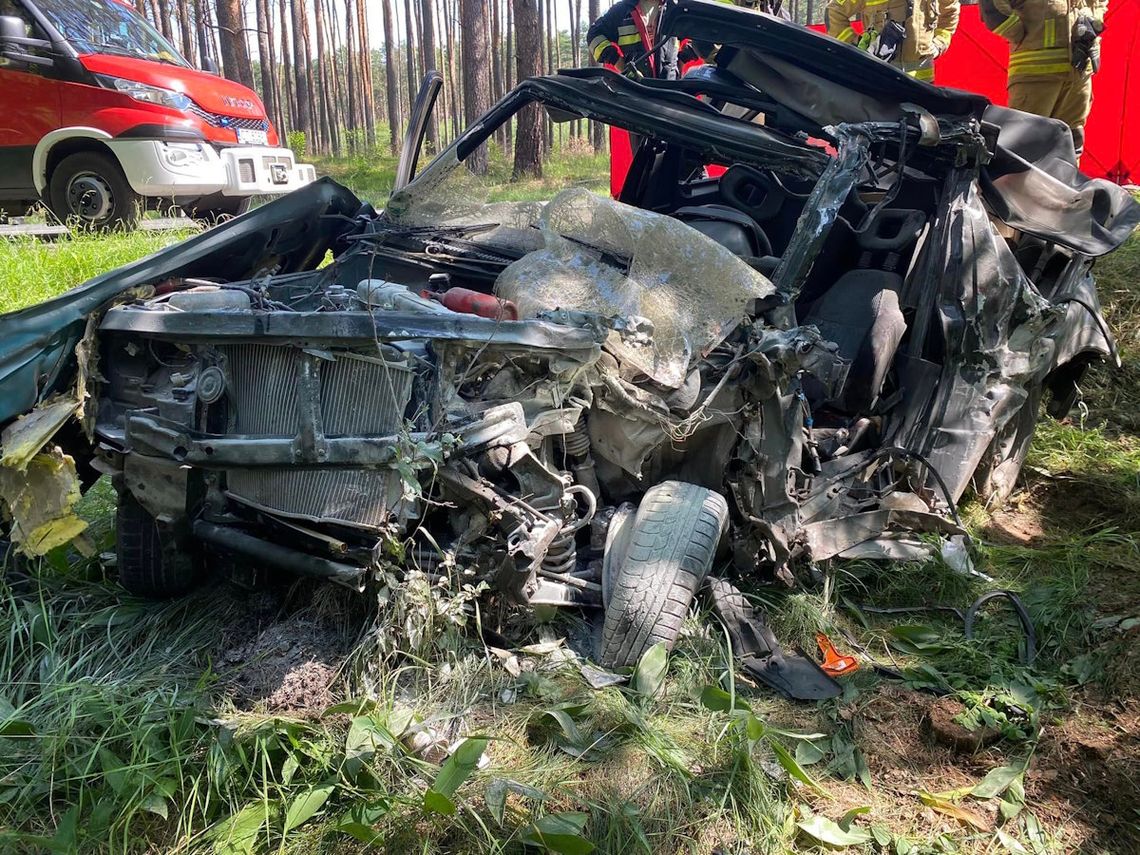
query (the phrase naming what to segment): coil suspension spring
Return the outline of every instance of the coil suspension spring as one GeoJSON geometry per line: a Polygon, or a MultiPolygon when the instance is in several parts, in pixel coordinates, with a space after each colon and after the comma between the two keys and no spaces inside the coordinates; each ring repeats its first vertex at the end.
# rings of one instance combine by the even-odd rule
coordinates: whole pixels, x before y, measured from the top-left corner
{"type": "Polygon", "coordinates": [[[551,543],[541,564],[542,570],[548,573],[565,575],[574,572],[577,561],[577,549],[576,538],[577,532],[590,523],[596,511],[596,498],[590,490],[580,485],[574,485],[565,490],[565,496],[571,500],[560,504],[557,509],[552,509],[552,515],[561,514],[564,522],[557,535],[551,543]],[[581,496],[586,506],[585,513],[579,513],[577,502],[572,500],[573,496],[581,496]]]}

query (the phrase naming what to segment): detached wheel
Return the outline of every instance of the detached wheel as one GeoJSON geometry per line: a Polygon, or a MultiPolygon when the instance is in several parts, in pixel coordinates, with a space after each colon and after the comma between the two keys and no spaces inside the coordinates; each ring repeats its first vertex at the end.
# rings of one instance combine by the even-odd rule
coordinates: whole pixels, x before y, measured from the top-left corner
{"type": "Polygon", "coordinates": [[[619,556],[609,587],[600,652],[601,664],[611,668],[634,665],[649,648],[661,642],[671,649],[679,634],[688,608],[710,569],[721,537],[727,525],[728,509],[724,497],[704,487],[677,481],[667,481],[653,487],[645,495],[632,522],[625,556],[619,556]]]}
{"type": "Polygon", "coordinates": [[[116,520],[117,534],[117,555],[120,584],[132,594],[153,599],[169,598],[188,592],[199,579],[199,564],[196,551],[188,536],[180,536],[159,523],[127,490],[120,491],[116,520]]]}
{"type": "Polygon", "coordinates": [[[110,155],[100,152],[79,152],[63,159],[52,173],[48,187],[48,203],[54,214],[64,223],[78,222],[80,228],[91,230],[130,229],[137,225],[142,198],[131,187],[117,161],[110,155]]]}
{"type": "Polygon", "coordinates": [[[250,197],[244,197],[226,196],[220,193],[215,193],[184,203],[180,206],[187,217],[212,224],[230,218],[236,217],[245,213],[250,209],[252,201],[250,197]]]}

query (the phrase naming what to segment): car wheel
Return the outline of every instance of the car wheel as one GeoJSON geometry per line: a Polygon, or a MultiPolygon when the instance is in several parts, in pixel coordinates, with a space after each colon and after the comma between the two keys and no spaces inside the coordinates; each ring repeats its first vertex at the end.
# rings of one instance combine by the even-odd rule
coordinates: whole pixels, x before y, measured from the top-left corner
{"type": "Polygon", "coordinates": [[[126,490],[120,492],[116,519],[118,568],[120,584],[132,594],[155,599],[174,597],[190,590],[199,579],[200,563],[198,559],[198,550],[188,536],[179,536],[157,520],[126,490]]]}
{"type": "Polygon", "coordinates": [[[103,230],[119,228],[131,229],[137,224],[142,199],[131,187],[118,163],[112,156],[99,152],[79,152],[63,159],[51,174],[48,189],[48,203],[54,214],[64,223],[76,223],[80,229],[103,230]]]}
{"type": "Polygon", "coordinates": [[[650,647],[661,642],[671,649],[679,634],[688,608],[710,569],[727,522],[728,510],[724,497],[704,487],[677,481],[667,481],[651,488],[641,501],[628,536],[628,547],[614,571],[604,621],[599,659],[604,666],[613,668],[635,664],[650,647]]]}
{"type": "Polygon", "coordinates": [[[246,213],[251,207],[251,197],[226,196],[220,193],[216,193],[181,204],[182,211],[187,217],[211,224],[246,213]]]}

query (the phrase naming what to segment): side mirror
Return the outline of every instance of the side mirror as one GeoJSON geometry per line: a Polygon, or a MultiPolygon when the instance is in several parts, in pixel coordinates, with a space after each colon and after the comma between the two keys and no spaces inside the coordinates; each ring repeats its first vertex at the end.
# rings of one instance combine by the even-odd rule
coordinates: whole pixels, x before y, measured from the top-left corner
{"type": "Polygon", "coordinates": [[[203,57],[201,61],[201,69],[208,73],[217,75],[219,71],[217,64],[214,60],[208,57],[203,57]]]}
{"type": "Polygon", "coordinates": [[[18,64],[35,65],[47,67],[54,65],[54,60],[50,57],[34,54],[29,50],[51,50],[51,43],[47,41],[28,37],[25,21],[16,16],[0,16],[0,57],[18,64]]]}

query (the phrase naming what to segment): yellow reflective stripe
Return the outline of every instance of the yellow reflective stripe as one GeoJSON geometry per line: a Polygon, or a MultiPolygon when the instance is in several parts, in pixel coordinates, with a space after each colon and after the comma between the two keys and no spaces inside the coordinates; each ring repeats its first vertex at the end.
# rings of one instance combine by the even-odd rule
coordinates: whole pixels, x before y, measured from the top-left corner
{"type": "Polygon", "coordinates": [[[953,31],[945,29],[937,29],[934,33],[933,38],[941,40],[945,44],[949,46],[953,35],[953,31]]]}
{"type": "Polygon", "coordinates": [[[839,33],[836,38],[842,42],[851,43],[855,42],[859,36],[851,26],[847,26],[844,30],[839,33]]]}
{"type": "Polygon", "coordinates": [[[992,31],[997,35],[1003,35],[1015,26],[1020,23],[1020,17],[1017,13],[1013,13],[992,31]]]}
{"type": "Polygon", "coordinates": [[[620,35],[617,42],[618,46],[626,46],[639,43],[641,40],[640,34],[635,34],[631,35],[620,35]]]}
{"type": "Polygon", "coordinates": [[[600,35],[590,42],[589,48],[595,61],[600,61],[601,55],[605,48],[613,44],[605,35],[600,35]]]}
{"type": "Polygon", "coordinates": [[[1009,72],[1010,77],[1045,75],[1054,75],[1065,74],[1074,70],[1070,63],[1057,63],[1055,64],[1029,65],[1027,66],[1010,67],[1009,72]]]}
{"type": "Polygon", "coordinates": [[[1009,61],[1010,67],[1027,64],[1034,64],[1046,62],[1053,62],[1068,61],[1069,57],[1067,48],[1043,48],[1041,49],[1029,49],[1016,51],[1011,56],[1009,61]]]}
{"type": "Polygon", "coordinates": [[[928,82],[934,80],[934,69],[930,67],[907,71],[906,73],[916,79],[928,82]]]}
{"type": "Polygon", "coordinates": [[[867,0],[864,4],[864,8],[869,8],[881,6],[886,5],[892,1],[890,0],[867,0]]]}
{"type": "Polygon", "coordinates": [[[1057,44],[1056,37],[1056,20],[1052,18],[1044,20],[1043,41],[1043,48],[1049,48],[1053,47],[1057,44]]]}

